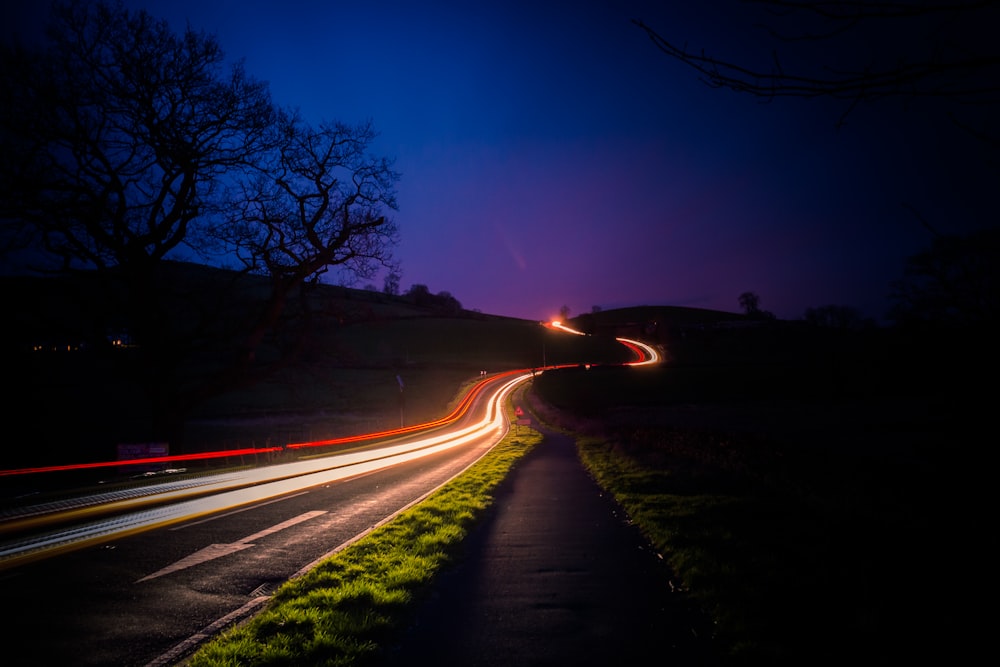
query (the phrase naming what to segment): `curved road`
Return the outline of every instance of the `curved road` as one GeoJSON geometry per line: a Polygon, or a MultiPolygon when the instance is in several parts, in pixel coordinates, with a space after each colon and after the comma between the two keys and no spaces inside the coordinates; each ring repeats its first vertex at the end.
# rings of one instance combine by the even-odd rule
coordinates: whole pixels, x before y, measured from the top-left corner
{"type": "Polygon", "coordinates": [[[501,405],[531,374],[515,373],[498,376],[484,386],[463,416],[451,424],[351,452],[263,468],[252,472],[200,480],[198,486],[169,484],[156,487],[154,494],[92,503],[86,507],[6,520],[0,527],[0,576],[8,618],[1,626],[6,665],[172,665],[212,634],[259,609],[273,589],[420,500],[474,463],[503,437],[509,427],[501,405]]]}

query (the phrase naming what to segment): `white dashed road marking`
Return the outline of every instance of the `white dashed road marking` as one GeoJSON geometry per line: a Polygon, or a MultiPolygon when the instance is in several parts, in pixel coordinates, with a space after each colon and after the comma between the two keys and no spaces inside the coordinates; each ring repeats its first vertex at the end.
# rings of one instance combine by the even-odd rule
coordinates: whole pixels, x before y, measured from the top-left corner
{"type": "Polygon", "coordinates": [[[140,579],[136,583],[149,580],[212,560],[255,546],[252,542],[295,525],[326,513],[325,511],[311,511],[303,514],[253,534],[233,543],[225,544],[213,544],[158,571],[140,579]]]}

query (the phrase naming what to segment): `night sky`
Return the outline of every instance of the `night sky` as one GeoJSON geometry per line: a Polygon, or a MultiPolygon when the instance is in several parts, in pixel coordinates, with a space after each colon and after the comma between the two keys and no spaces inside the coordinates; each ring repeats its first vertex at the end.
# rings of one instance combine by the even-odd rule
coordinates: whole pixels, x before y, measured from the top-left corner
{"type": "Polygon", "coordinates": [[[985,204],[996,189],[996,172],[985,172],[962,137],[939,116],[896,103],[858,107],[838,130],[845,102],[791,99],[768,102],[705,86],[692,70],[662,54],[631,20],[640,19],[668,38],[730,57],[770,49],[766,36],[729,11],[730,2],[343,2],[312,0],[130,0],[124,4],[169,20],[179,33],[187,24],[216,35],[229,58],[244,58],[247,72],[269,82],[276,103],[298,108],[308,120],[372,121],[379,135],[374,151],[394,159],[398,173],[401,288],[423,283],[433,292],[448,291],[466,308],[529,319],[549,318],[566,305],[572,314],[635,305],[678,305],[739,312],[739,294],[755,291],[763,308],[782,318],[801,318],[808,306],[849,305],[876,319],[885,314],[890,281],[901,276],[904,259],[932,240],[914,211],[944,232],[962,232],[995,223],[985,204]]]}

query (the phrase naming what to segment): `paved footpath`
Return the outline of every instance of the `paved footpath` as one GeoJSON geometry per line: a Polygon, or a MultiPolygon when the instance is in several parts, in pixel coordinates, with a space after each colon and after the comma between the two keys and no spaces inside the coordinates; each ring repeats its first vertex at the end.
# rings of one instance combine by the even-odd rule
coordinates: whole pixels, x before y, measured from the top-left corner
{"type": "Polygon", "coordinates": [[[613,500],[602,491],[580,463],[572,437],[547,431],[544,441],[518,463],[498,489],[494,505],[465,541],[459,562],[441,574],[429,599],[418,609],[400,642],[387,648],[380,664],[386,667],[423,665],[475,667],[575,666],[628,667],[640,665],[718,665],[709,641],[704,640],[703,623],[681,596],[669,592],[669,571],[613,500]]]}

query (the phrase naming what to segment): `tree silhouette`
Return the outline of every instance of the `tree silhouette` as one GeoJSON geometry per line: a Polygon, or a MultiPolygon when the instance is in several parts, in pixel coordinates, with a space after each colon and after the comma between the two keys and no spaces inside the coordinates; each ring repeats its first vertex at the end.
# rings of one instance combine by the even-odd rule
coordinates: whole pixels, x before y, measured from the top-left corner
{"type": "Polygon", "coordinates": [[[735,59],[719,57],[664,37],[658,29],[638,19],[634,21],[661,51],[695,70],[706,84],[762,98],[796,97],[805,98],[824,97],[846,101],[844,117],[860,102],[894,98],[898,99],[956,103],[953,108],[996,104],[1000,99],[1000,52],[993,28],[1000,19],[1000,8],[995,1],[983,0],[926,2],[749,0],[746,4],[759,11],[746,30],[758,29],[765,37],[758,44],[769,43],[770,49],[735,59]]]}
{"type": "MultiPolygon", "coordinates": [[[[976,164],[984,170],[995,171],[1000,143],[995,120],[1000,99],[1000,41],[996,37],[996,26],[1000,24],[1000,4],[994,0],[942,0],[923,2],[864,0],[845,2],[830,0],[747,0],[738,4],[750,13],[739,24],[739,38],[729,55],[720,55],[719,44],[711,51],[666,36],[660,29],[639,19],[633,21],[660,51],[694,71],[705,84],[768,101],[779,98],[826,99],[843,104],[838,124],[843,124],[858,104],[899,102],[890,108],[916,112],[931,123],[908,137],[914,144],[927,140],[925,133],[959,128],[958,143],[975,148],[956,159],[955,165],[976,164]]],[[[939,267],[932,266],[952,241],[936,240],[932,254],[911,258],[907,278],[896,287],[897,314],[937,311],[931,292],[952,292],[939,267]]],[[[994,205],[985,203],[974,224],[995,228],[997,218],[994,205]]],[[[964,312],[980,308],[955,294],[954,306],[964,312]]],[[[934,236],[940,236],[909,203],[902,203],[934,236]]]]}
{"type": "Polygon", "coordinates": [[[929,248],[908,258],[903,277],[893,283],[891,295],[892,303],[890,315],[897,324],[907,326],[940,327],[995,326],[1000,320],[1000,229],[978,231],[965,236],[951,235],[938,235],[929,248]]]}
{"type": "Polygon", "coordinates": [[[760,300],[757,294],[748,291],[741,294],[738,298],[739,305],[747,315],[753,315],[759,312],[759,306],[760,300]]]}
{"type": "Polygon", "coordinates": [[[405,295],[413,304],[418,306],[432,309],[440,314],[449,315],[454,315],[459,313],[462,308],[460,302],[452,295],[447,291],[442,291],[436,294],[431,293],[427,285],[421,284],[413,284],[405,295]]]}
{"type": "Polygon", "coordinates": [[[384,294],[395,296],[399,294],[401,277],[398,271],[394,270],[390,270],[384,277],[383,286],[382,290],[384,294]]]}
{"type": "Polygon", "coordinates": [[[738,301],[745,314],[749,317],[757,319],[774,319],[773,313],[760,308],[760,298],[756,293],[748,291],[743,293],[738,297],[738,301]]]}
{"type": "MultiPolygon", "coordinates": [[[[181,36],[144,11],[128,12],[121,4],[70,2],[54,4],[46,43],[4,45],[1,56],[5,101],[0,116],[0,217],[6,250],[32,250],[33,268],[67,274],[85,271],[96,276],[102,308],[125,320],[140,352],[130,359],[130,370],[151,398],[155,437],[172,438],[185,414],[204,399],[261,378],[290,360],[308,327],[280,327],[294,298],[294,317],[309,316],[308,287],[332,267],[358,277],[370,277],[377,266],[390,264],[396,229],[384,211],[395,208],[395,175],[388,161],[367,154],[375,133],[371,126],[324,122],[315,127],[273,103],[266,85],[248,76],[240,64],[229,67],[215,38],[188,28],[181,36]],[[257,276],[251,295],[244,280],[215,281],[211,287],[179,286],[169,266],[177,259],[223,264],[243,276],[257,276]],[[257,352],[268,343],[267,361],[257,352]]],[[[94,346],[100,346],[103,336],[99,322],[89,333],[94,346]]]]}
{"type": "Polygon", "coordinates": [[[811,325],[819,328],[845,330],[860,330],[866,328],[871,328],[875,326],[874,320],[864,318],[859,310],[851,306],[835,304],[806,308],[804,315],[804,320],[811,325]]]}

